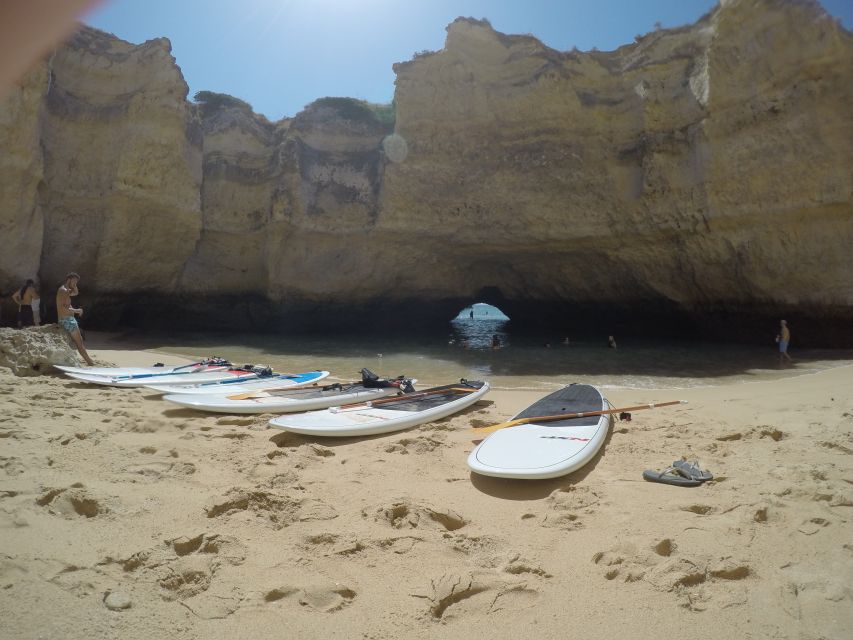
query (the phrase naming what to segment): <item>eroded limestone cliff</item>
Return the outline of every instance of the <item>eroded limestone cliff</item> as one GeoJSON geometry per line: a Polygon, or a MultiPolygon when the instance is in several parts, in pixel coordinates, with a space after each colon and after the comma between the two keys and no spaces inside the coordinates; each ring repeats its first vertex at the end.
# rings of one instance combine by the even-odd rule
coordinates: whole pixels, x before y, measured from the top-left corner
{"type": "Polygon", "coordinates": [[[468,295],[483,287],[497,287],[508,300],[550,300],[562,311],[589,303],[664,305],[696,312],[794,307],[849,308],[853,300],[851,179],[853,43],[850,36],[811,3],[731,1],[691,27],[648,34],[634,44],[609,53],[557,53],[526,37],[507,37],[476,21],[458,21],[450,26],[444,51],[397,66],[397,133],[409,141],[407,162],[388,166],[383,185],[383,228],[400,231],[421,220],[421,246],[442,259],[440,281],[458,280],[465,273],[468,295]]]}
{"type": "Polygon", "coordinates": [[[667,320],[694,325],[765,322],[781,312],[809,323],[825,338],[853,319],[853,111],[853,37],[809,0],[729,0],[692,26],[653,32],[613,52],[557,52],[530,36],[506,36],[480,21],[461,18],[449,26],[445,49],[398,65],[394,115],[357,100],[321,98],[292,119],[271,123],[236,98],[204,93],[195,105],[164,39],[135,46],[86,27],[27,77],[0,109],[0,225],[9,248],[0,259],[0,288],[36,273],[50,285],[70,268],[80,271],[101,321],[146,324],[163,317],[164,302],[189,321],[218,327],[228,317],[237,325],[282,326],[444,321],[474,299],[496,303],[521,325],[535,319],[567,328],[667,320]]]}

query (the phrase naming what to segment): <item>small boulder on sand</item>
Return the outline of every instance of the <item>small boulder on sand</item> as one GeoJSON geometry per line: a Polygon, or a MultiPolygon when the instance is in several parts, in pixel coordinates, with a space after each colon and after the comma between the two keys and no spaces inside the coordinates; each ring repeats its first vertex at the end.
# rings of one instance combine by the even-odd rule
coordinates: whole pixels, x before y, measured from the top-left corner
{"type": "Polygon", "coordinates": [[[9,368],[16,376],[33,376],[53,372],[52,365],[80,366],[82,362],[68,335],[59,325],[52,324],[39,327],[30,327],[22,329],[0,328],[0,367],[9,368]]]}
{"type": "Polygon", "coordinates": [[[130,597],[125,593],[118,591],[111,592],[107,592],[104,597],[104,603],[107,608],[114,611],[118,611],[130,608],[132,604],[130,597]]]}

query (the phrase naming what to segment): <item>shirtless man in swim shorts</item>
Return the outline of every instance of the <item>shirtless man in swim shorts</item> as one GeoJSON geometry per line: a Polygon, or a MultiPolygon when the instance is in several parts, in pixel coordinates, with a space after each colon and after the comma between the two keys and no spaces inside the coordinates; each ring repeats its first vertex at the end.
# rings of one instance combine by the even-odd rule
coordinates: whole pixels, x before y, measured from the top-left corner
{"type": "Polygon", "coordinates": [[[78,351],[88,365],[92,366],[94,363],[85,349],[79,327],[75,316],[84,314],[82,308],[74,308],[71,304],[71,297],[78,295],[77,283],[81,277],[76,273],[72,272],[66,276],[65,283],[59,288],[56,298],[58,318],[58,322],[70,335],[76,346],[78,351]]]}

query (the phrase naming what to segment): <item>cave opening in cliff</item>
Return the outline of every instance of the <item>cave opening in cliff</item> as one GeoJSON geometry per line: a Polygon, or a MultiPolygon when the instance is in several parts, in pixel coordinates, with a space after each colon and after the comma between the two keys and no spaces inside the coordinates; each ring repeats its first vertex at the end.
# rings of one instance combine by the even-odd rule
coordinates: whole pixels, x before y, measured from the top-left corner
{"type": "Polygon", "coordinates": [[[510,318],[496,306],[486,303],[478,302],[462,309],[451,321],[451,325],[453,332],[453,339],[467,348],[481,349],[492,348],[496,344],[503,345],[507,344],[509,335],[506,329],[510,318]]]}

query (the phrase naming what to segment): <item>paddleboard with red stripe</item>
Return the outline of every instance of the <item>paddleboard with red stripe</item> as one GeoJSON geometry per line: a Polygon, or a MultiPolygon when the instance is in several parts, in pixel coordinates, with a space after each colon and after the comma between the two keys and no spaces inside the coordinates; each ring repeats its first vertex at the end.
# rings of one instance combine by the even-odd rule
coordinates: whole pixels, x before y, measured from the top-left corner
{"type": "MultiPolygon", "coordinates": [[[[611,418],[610,414],[538,422],[534,419],[530,422],[492,432],[469,454],[468,465],[471,470],[481,475],[519,479],[542,479],[558,477],[579,469],[591,461],[605,441],[611,418]]],[[[514,419],[609,410],[610,406],[597,388],[589,385],[573,384],[546,396],[516,415],[514,419]]]]}

